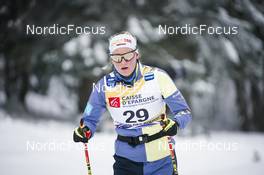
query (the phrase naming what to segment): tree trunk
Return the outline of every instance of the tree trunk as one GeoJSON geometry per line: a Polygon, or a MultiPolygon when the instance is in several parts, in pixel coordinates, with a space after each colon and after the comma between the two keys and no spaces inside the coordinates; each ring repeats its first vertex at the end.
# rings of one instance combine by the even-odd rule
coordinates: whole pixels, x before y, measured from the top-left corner
{"type": "Polygon", "coordinates": [[[246,101],[245,94],[245,85],[243,80],[236,79],[234,80],[235,84],[237,93],[237,101],[239,114],[241,121],[241,130],[245,131],[249,131],[250,129],[250,120],[248,114],[246,101]]]}
{"type": "Polygon", "coordinates": [[[257,131],[264,131],[264,127],[263,108],[263,99],[261,97],[261,90],[258,86],[258,80],[255,79],[257,78],[252,78],[251,81],[251,90],[252,106],[253,108],[252,115],[254,126],[257,131]]]}

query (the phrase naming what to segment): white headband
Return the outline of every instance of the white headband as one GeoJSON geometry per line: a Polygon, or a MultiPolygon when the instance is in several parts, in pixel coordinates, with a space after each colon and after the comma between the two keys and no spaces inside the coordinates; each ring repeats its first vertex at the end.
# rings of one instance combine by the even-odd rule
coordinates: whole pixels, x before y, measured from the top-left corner
{"type": "Polygon", "coordinates": [[[112,37],[112,38],[109,39],[109,50],[111,55],[115,49],[120,48],[127,47],[125,48],[130,48],[134,50],[137,48],[137,42],[136,38],[131,35],[124,33],[125,34],[120,34],[112,37]]]}

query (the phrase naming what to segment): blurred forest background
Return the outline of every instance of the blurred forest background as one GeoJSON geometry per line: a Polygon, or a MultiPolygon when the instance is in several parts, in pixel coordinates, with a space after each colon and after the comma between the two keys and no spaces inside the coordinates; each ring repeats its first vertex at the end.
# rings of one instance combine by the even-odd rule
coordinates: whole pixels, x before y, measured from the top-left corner
{"type": "Polygon", "coordinates": [[[260,0],[142,0],[72,0],[0,0],[0,109],[14,117],[40,119],[48,119],[75,122],[79,119],[79,114],[83,111],[92,88],[92,83],[96,82],[104,73],[103,67],[108,63],[107,46],[108,37],[117,32],[127,30],[137,36],[143,63],[163,68],[170,74],[190,105],[193,113],[193,121],[191,127],[191,133],[207,132],[211,130],[225,130],[264,131],[264,54],[263,50],[264,42],[264,1],[260,0]],[[170,35],[162,36],[157,33],[158,25],[166,25],[173,26],[182,26],[189,24],[196,26],[206,24],[212,26],[239,26],[238,35],[170,35]],[[106,26],[106,33],[102,35],[26,35],[26,27],[29,23],[41,26],[49,26],[56,24],[63,26],[70,24],[81,26],[106,26]]]}

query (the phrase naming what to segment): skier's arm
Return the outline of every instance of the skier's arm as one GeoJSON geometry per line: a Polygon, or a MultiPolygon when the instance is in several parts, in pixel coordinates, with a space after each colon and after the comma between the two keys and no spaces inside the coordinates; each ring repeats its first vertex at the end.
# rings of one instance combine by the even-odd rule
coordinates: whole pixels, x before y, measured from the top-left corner
{"type": "Polygon", "coordinates": [[[84,111],[82,119],[83,120],[83,124],[89,128],[91,131],[93,136],[97,126],[97,124],[99,121],[99,119],[106,109],[106,105],[105,100],[103,86],[104,82],[103,78],[95,85],[96,87],[93,86],[93,88],[90,96],[84,111]]]}
{"type": "Polygon", "coordinates": [[[176,121],[180,129],[183,129],[191,119],[191,114],[190,109],[181,93],[180,92],[177,88],[172,80],[167,73],[159,70],[157,75],[158,77],[158,81],[161,92],[165,102],[167,104],[174,116],[173,120],[176,121]]]}

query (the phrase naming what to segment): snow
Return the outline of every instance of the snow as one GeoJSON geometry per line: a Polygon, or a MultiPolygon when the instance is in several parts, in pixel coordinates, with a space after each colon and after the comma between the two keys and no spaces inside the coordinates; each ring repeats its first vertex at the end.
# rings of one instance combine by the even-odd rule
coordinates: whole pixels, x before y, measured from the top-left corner
{"type": "Polygon", "coordinates": [[[28,107],[30,111],[39,113],[44,114],[48,113],[53,115],[56,116],[60,116],[62,110],[60,106],[56,101],[56,100],[51,97],[39,94],[33,92],[29,92],[27,96],[26,97],[26,101],[27,107],[28,107]]]}
{"type": "Polygon", "coordinates": [[[261,25],[263,25],[264,23],[264,17],[262,13],[255,7],[254,6],[250,1],[246,0],[244,0],[243,3],[243,5],[245,5],[249,8],[245,9],[250,12],[250,16],[251,14],[255,21],[256,21],[261,25]]]}
{"type": "Polygon", "coordinates": [[[71,40],[66,43],[65,43],[63,48],[66,54],[70,56],[73,56],[77,54],[77,49],[78,45],[77,44],[76,39],[73,39],[71,40]]]}
{"type": "MultiPolygon", "coordinates": [[[[1,175],[33,174],[42,175],[64,174],[65,175],[87,174],[83,149],[83,144],[72,143],[72,131],[74,126],[68,123],[50,122],[36,122],[11,119],[7,114],[0,110],[0,135],[1,139],[0,154],[1,175]]],[[[249,173],[253,175],[259,175],[263,174],[263,162],[264,152],[263,148],[264,142],[264,134],[250,133],[221,132],[219,133],[213,133],[209,136],[200,135],[193,137],[176,137],[176,145],[180,175],[189,175],[193,174],[200,175],[246,175],[249,173]]],[[[102,175],[113,174],[112,167],[114,161],[113,156],[115,134],[101,133],[96,133],[94,138],[89,143],[89,151],[92,170],[94,175],[102,175]]]]}
{"type": "Polygon", "coordinates": [[[107,57],[108,59],[106,52],[104,48],[103,43],[99,42],[97,42],[96,44],[95,42],[94,50],[94,54],[96,59],[98,63],[103,64],[103,65],[107,63],[107,57]]]}
{"type": "Polygon", "coordinates": [[[92,57],[92,51],[93,53],[92,49],[87,48],[87,49],[81,51],[81,54],[83,58],[84,62],[84,63],[87,67],[92,66],[95,64],[95,61],[92,57]]]}
{"type": "Polygon", "coordinates": [[[75,55],[83,50],[88,49],[91,43],[91,40],[89,35],[82,34],[80,35],[79,36],[72,39],[64,44],[63,49],[63,51],[67,54],[65,55],[71,56],[75,56],[75,55]]]}
{"type": "MultiPolygon", "coordinates": [[[[77,107],[76,103],[77,99],[77,96],[69,91],[64,84],[62,78],[57,76],[53,76],[50,81],[48,90],[47,95],[43,95],[33,92],[29,92],[26,97],[26,104],[28,108],[28,110],[37,114],[43,114],[49,116],[55,116],[64,118],[72,115],[77,113],[77,107]]],[[[69,76],[68,78],[64,77],[64,78],[69,79],[69,76]]]]}
{"type": "Polygon", "coordinates": [[[95,76],[99,77],[102,72],[102,68],[98,67],[94,67],[96,68],[93,68],[92,72],[94,76],[95,76]]]}
{"type": "Polygon", "coordinates": [[[128,31],[131,31],[141,42],[145,43],[149,42],[149,38],[148,38],[143,30],[139,19],[134,16],[130,16],[128,20],[128,31]]]}
{"type": "Polygon", "coordinates": [[[195,81],[193,84],[193,91],[196,93],[207,93],[212,94],[216,91],[215,90],[214,86],[210,83],[200,79],[200,80],[195,81]]]}
{"type": "Polygon", "coordinates": [[[69,59],[65,59],[67,60],[64,60],[62,64],[62,68],[64,71],[68,71],[73,68],[73,62],[69,59]]]}
{"type": "Polygon", "coordinates": [[[239,58],[238,53],[231,41],[227,39],[223,38],[223,41],[224,45],[227,55],[230,60],[231,61],[236,64],[238,65],[240,63],[240,59],[239,58]]]}
{"type": "Polygon", "coordinates": [[[244,27],[249,29],[250,27],[251,29],[251,25],[246,21],[236,18],[233,17],[229,15],[227,11],[223,8],[219,8],[219,17],[218,19],[226,24],[228,24],[230,26],[240,26],[240,28],[244,27]]]}
{"type": "Polygon", "coordinates": [[[136,1],[137,5],[141,6],[145,5],[145,0],[138,0],[136,1]]]}
{"type": "Polygon", "coordinates": [[[159,27],[153,27],[149,21],[144,19],[139,19],[133,15],[129,17],[128,22],[128,31],[131,31],[138,39],[139,40],[144,43],[147,43],[151,41],[158,41],[163,38],[165,37],[165,36],[159,33],[159,27]]]}
{"type": "Polygon", "coordinates": [[[170,1],[169,5],[165,8],[164,7],[164,12],[168,14],[173,13],[174,11],[182,14],[186,14],[185,15],[189,13],[194,12],[195,8],[194,10],[190,5],[188,1],[176,0],[174,1],[170,1]]]}

